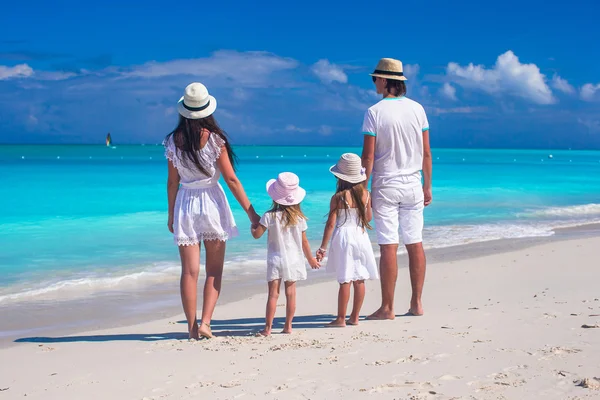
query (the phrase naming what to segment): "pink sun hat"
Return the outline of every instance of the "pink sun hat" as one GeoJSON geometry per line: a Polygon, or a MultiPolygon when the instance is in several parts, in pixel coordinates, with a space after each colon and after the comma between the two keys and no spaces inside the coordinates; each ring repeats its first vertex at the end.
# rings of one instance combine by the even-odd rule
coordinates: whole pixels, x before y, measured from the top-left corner
{"type": "Polygon", "coordinates": [[[272,179],[267,182],[266,189],[273,201],[279,204],[289,206],[301,203],[306,194],[305,190],[299,186],[299,178],[296,174],[289,172],[283,172],[278,175],[277,179],[272,179]]]}

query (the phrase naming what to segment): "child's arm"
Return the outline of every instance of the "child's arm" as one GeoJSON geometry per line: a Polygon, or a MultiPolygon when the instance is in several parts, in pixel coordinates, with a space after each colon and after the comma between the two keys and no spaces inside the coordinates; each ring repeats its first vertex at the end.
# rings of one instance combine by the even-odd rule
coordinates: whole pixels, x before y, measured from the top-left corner
{"type": "Polygon", "coordinates": [[[266,213],[260,220],[258,224],[254,225],[251,226],[251,232],[252,236],[256,239],[259,239],[264,233],[267,229],[267,227],[269,223],[270,213],[266,213]]]}
{"type": "Polygon", "coordinates": [[[321,245],[317,252],[317,258],[320,262],[325,256],[328,244],[330,240],[334,229],[336,224],[337,216],[337,211],[339,200],[335,194],[331,199],[330,204],[330,209],[329,216],[324,229],[323,237],[321,245]]]}
{"type": "Polygon", "coordinates": [[[252,236],[256,239],[258,239],[264,234],[267,229],[266,227],[260,224],[259,224],[255,227],[251,227],[251,232],[252,236]]]}
{"type": "Polygon", "coordinates": [[[320,264],[316,259],[316,258],[312,256],[311,248],[306,235],[306,231],[302,231],[302,248],[305,256],[309,264],[312,269],[318,269],[320,268],[320,264]]]}
{"type": "Polygon", "coordinates": [[[372,219],[372,207],[371,196],[369,192],[367,191],[366,213],[366,215],[367,222],[370,222],[372,219]]]}

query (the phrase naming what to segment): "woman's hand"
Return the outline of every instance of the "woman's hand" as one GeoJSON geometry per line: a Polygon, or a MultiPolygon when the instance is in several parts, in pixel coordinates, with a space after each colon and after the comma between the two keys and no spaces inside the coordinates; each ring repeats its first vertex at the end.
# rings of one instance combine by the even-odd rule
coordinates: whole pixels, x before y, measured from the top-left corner
{"type": "Polygon", "coordinates": [[[315,258],[312,257],[308,259],[308,262],[311,268],[314,269],[318,269],[320,268],[320,264],[318,260],[315,258]]]}
{"type": "Polygon", "coordinates": [[[253,206],[251,205],[247,212],[247,214],[250,220],[252,229],[253,228],[255,228],[259,225],[260,219],[260,217],[256,212],[253,206]]]}
{"type": "Polygon", "coordinates": [[[173,229],[174,221],[173,215],[169,215],[168,222],[168,228],[171,233],[174,233],[174,227],[173,229]]]}

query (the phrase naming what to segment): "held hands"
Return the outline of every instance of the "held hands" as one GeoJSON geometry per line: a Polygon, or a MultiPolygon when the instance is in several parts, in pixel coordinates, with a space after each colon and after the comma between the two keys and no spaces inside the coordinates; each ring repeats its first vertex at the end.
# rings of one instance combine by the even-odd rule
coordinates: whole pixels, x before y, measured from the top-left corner
{"type": "Polygon", "coordinates": [[[308,259],[308,262],[311,268],[314,269],[319,269],[320,267],[320,262],[315,258],[312,257],[308,259]]]}
{"type": "Polygon", "coordinates": [[[431,187],[424,186],[423,188],[424,196],[424,206],[427,206],[431,204],[432,202],[432,191],[431,187]]]}
{"type": "Polygon", "coordinates": [[[321,262],[324,258],[326,254],[326,249],[320,248],[319,248],[316,253],[316,260],[319,262],[321,262]]]}
{"type": "Polygon", "coordinates": [[[247,212],[248,216],[250,220],[252,229],[254,229],[259,225],[260,217],[256,212],[253,206],[250,206],[250,207],[247,212]]]}

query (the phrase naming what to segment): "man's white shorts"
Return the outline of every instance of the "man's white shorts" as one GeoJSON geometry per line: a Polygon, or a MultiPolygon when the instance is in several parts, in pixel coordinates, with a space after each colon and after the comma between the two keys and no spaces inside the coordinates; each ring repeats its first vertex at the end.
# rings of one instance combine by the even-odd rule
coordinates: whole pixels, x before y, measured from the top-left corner
{"type": "Polygon", "coordinates": [[[374,188],[372,195],[373,212],[375,221],[378,244],[383,245],[400,243],[399,232],[402,234],[402,240],[405,245],[418,243],[422,242],[422,234],[424,223],[423,213],[424,205],[424,195],[420,180],[419,181],[393,187],[374,188]]]}

